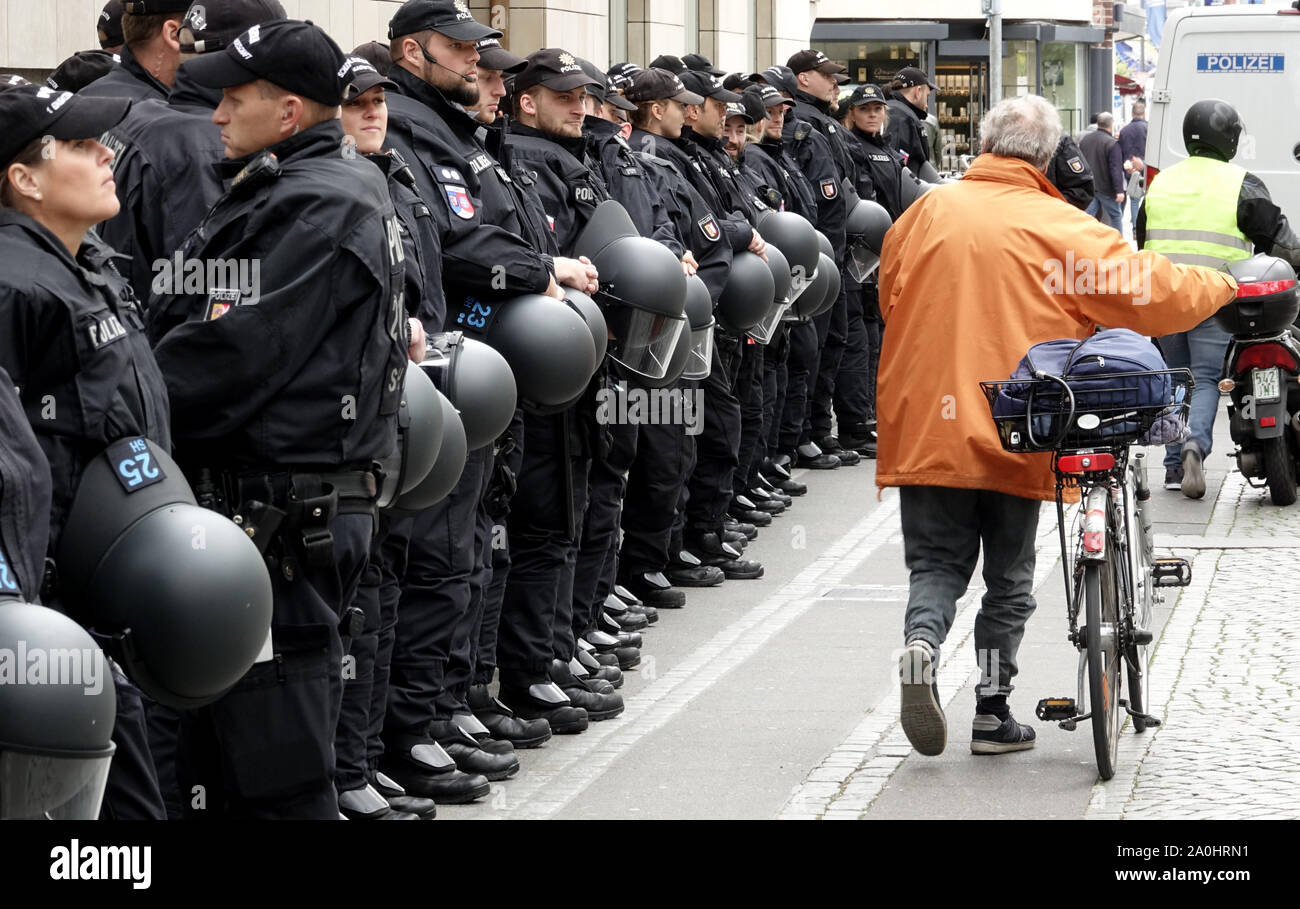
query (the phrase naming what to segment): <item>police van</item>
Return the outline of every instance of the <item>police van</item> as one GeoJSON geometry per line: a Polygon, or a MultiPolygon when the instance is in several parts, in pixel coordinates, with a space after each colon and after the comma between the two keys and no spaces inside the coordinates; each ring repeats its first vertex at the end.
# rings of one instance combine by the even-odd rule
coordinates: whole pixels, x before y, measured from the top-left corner
{"type": "Polygon", "coordinates": [[[1244,130],[1233,162],[1258,176],[1293,225],[1300,225],[1300,10],[1293,5],[1285,8],[1252,6],[1191,7],[1169,13],[1158,64],[1148,97],[1147,179],[1188,156],[1182,138],[1182,121],[1192,102],[1214,97],[1232,103],[1243,120],[1244,130]]]}

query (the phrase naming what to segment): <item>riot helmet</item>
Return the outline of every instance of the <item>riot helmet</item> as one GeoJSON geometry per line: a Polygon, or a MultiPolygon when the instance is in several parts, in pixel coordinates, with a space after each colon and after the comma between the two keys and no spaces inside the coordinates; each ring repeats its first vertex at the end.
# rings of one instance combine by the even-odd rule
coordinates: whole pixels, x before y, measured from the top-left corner
{"type": "Polygon", "coordinates": [[[1235,107],[1227,102],[1219,99],[1198,100],[1190,106],[1183,120],[1183,139],[1189,155],[1217,158],[1229,162],[1236,154],[1239,138],[1245,127],[1235,107]]]}
{"type": "Polygon", "coordinates": [[[821,309],[830,280],[830,269],[824,267],[822,260],[828,258],[819,252],[819,265],[814,271],[806,289],[785,314],[785,321],[807,321],[813,318],[821,309]]]}
{"type": "Polygon", "coordinates": [[[594,298],[602,307],[609,334],[608,354],[620,373],[632,379],[655,381],[667,376],[673,352],[686,326],[683,311],[687,286],[677,258],[662,243],[640,236],[625,209],[613,199],[600,203],[574,244],[575,254],[588,256],[599,273],[599,289],[594,298]]]}
{"type": "Polygon", "coordinates": [[[57,550],[58,594],[69,615],[100,635],[106,650],[146,695],[176,710],[198,707],[221,698],[251,668],[269,633],[272,610],[272,588],[266,565],[248,530],[214,511],[199,507],[180,469],[166,452],[143,437],[127,437],[114,443],[86,464],[57,550]]]}
{"type": "Polygon", "coordinates": [[[795,302],[811,281],[818,264],[818,246],[815,229],[809,221],[797,213],[768,210],[760,213],[756,223],[756,228],[765,241],[780,248],[789,264],[792,278],[789,294],[791,302],[795,302]]]}
{"type": "Polygon", "coordinates": [[[520,406],[535,410],[566,406],[584,391],[598,365],[591,332],[585,320],[571,304],[540,294],[527,294],[499,303],[499,312],[488,328],[486,342],[505,358],[514,374],[520,406]]]}
{"type": "Polygon", "coordinates": [[[469,451],[492,443],[511,423],[517,404],[517,392],[514,375],[506,359],[489,345],[458,332],[450,332],[431,336],[427,342],[425,358],[419,366],[433,381],[434,386],[448,399],[459,414],[469,451]]]}
{"type": "Polygon", "coordinates": [[[821,262],[818,269],[818,274],[824,274],[826,279],[826,289],[820,304],[812,312],[810,316],[814,318],[830,310],[834,305],[839,296],[842,286],[840,273],[833,260],[823,253],[821,257],[821,262]]]}
{"type": "Polygon", "coordinates": [[[775,294],[775,285],[768,264],[754,252],[742,251],[734,255],[726,283],[719,298],[716,313],[719,323],[732,332],[744,333],[759,323],[769,311],[775,294]]]}
{"type": "Polygon", "coordinates": [[[465,467],[468,451],[466,434],[459,415],[447,397],[435,389],[438,405],[442,411],[443,433],[434,463],[425,476],[415,487],[401,495],[390,508],[391,512],[400,516],[413,516],[442,500],[455,488],[465,467]]]}
{"type": "Polygon", "coordinates": [[[766,344],[770,342],[783,318],[790,307],[791,266],[780,249],[768,242],[765,251],[767,257],[769,270],[773,278],[774,290],[773,300],[762,320],[748,330],[747,335],[757,343],[766,344]]]}
{"type": "Polygon", "coordinates": [[[596,361],[598,365],[604,360],[607,352],[609,332],[602,312],[598,304],[583,292],[565,286],[564,291],[564,300],[572,306],[584,318],[591,332],[596,354],[596,361]]]}
{"type": "Polygon", "coordinates": [[[389,507],[397,497],[413,488],[427,475],[437,455],[443,431],[443,411],[437,400],[437,391],[428,375],[415,364],[408,361],[402,394],[399,406],[397,444],[393,453],[382,463],[383,479],[377,505],[382,508],[389,507]]]}
{"type": "Polygon", "coordinates": [[[904,211],[918,199],[932,188],[933,184],[917,179],[908,168],[903,168],[900,174],[900,202],[901,210],[904,211]]]}
{"type": "Polygon", "coordinates": [[[69,617],[45,607],[9,600],[0,602],[0,648],[12,670],[0,676],[0,819],[95,820],[98,816],[115,747],[111,739],[115,721],[115,686],[109,661],[90,635],[69,617]]]}
{"type": "Polygon", "coordinates": [[[687,361],[681,373],[681,378],[695,380],[707,378],[711,369],[714,330],[716,323],[713,313],[713,305],[707,286],[696,274],[687,277],[687,292],[685,312],[691,331],[691,344],[687,361]]]}
{"type": "Polygon", "coordinates": [[[846,252],[845,267],[850,276],[859,283],[866,281],[878,267],[885,234],[892,225],[892,220],[885,208],[874,201],[857,199],[856,204],[850,202],[846,226],[846,252]]]}

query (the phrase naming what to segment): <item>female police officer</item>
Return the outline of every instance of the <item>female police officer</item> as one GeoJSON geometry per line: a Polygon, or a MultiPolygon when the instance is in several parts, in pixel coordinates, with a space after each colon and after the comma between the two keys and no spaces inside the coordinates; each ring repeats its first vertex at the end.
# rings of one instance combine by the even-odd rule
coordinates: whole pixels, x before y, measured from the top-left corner
{"type": "MultiPolygon", "coordinates": [[[[132,291],[110,262],[111,252],[89,229],[119,210],[111,168],[113,153],[94,139],[123,119],[131,103],[125,100],[84,98],[29,84],[0,93],[0,262],[0,364],[18,387],[23,408],[50,465],[53,484],[49,552],[56,551],[82,471],[108,444],[125,437],[142,435],[165,449],[169,446],[167,397],[163,380],[147,344],[132,291]]],[[[117,721],[112,737],[117,746],[103,808],[104,816],[115,818],[163,817],[163,805],[146,735],[140,693],[116,671],[117,721]]],[[[57,588],[50,588],[43,600],[58,608],[57,588]]]]}

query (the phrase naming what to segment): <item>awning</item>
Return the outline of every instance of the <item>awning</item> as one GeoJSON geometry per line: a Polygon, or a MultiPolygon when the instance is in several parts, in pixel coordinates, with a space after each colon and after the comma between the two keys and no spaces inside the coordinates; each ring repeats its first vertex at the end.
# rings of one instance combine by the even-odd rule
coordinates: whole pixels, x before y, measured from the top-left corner
{"type": "Polygon", "coordinates": [[[1131,95],[1141,95],[1145,92],[1142,87],[1132,79],[1122,75],[1116,74],[1114,78],[1114,82],[1116,89],[1120,94],[1131,95]]]}
{"type": "Polygon", "coordinates": [[[891,20],[887,21],[853,20],[845,21],[819,20],[812,26],[811,41],[926,41],[947,39],[949,32],[949,24],[929,21],[907,21],[891,20]]]}

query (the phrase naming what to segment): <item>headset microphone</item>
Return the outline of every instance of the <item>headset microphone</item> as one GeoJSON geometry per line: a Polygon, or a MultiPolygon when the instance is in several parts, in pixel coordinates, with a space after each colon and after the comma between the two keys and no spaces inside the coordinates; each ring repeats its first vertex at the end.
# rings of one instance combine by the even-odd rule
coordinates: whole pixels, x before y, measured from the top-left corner
{"type": "Polygon", "coordinates": [[[422,53],[427,61],[454,73],[468,83],[473,83],[477,80],[469,75],[462,74],[455,70],[439,62],[423,47],[421,47],[422,53]]]}

